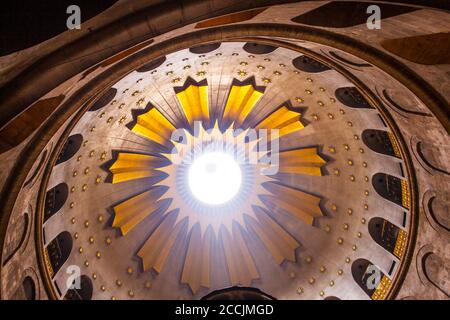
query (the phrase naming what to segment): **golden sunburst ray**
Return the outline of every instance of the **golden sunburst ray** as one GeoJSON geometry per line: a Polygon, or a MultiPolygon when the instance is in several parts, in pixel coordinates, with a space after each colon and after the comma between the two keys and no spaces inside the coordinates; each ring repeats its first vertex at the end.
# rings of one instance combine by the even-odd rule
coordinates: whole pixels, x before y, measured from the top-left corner
{"type": "Polygon", "coordinates": [[[230,283],[233,285],[239,285],[250,286],[253,279],[258,279],[260,276],[252,256],[248,248],[245,240],[244,240],[242,228],[239,224],[234,222],[231,231],[227,228],[221,226],[220,233],[220,237],[223,246],[229,274],[230,283]]]}
{"type": "Polygon", "coordinates": [[[279,172],[282,173],[307,174],[308,175],[321,176],[322,172],[321,168],[326,164],[326,161],[320,156],[318,152],[317,147],[306,148],[289,150],[281,151],[279,154],[279,172]]]}
{"type": "Polygon", "coordinates": [[[112,184],[144,178],[160,176],[162,172],[155,169],[165,165],[164,161],[161,157],[150,155],[131,153],[121,152],[117,154],[117,158],[109,168],[109,169],[112,174],[112,184]]]}
{"type": "Polygon", "coordinates": [[[298,189],[284,185],[280,183],[269,182],[264,185],[270,192],[272,194],[266,197],[266,201],[270,207],[283,210],[298,219],[309,225],[312,225],[315,218],[323,216],[323,213],[320,207],[321,198],[302,191],[298,189]]]}
{"type": "MultiPolygon", "coordinates": [[[[275,138],[280,138],[284,136],[300,130],[304,128],[304,125],[301,121],[301,108],[295,108],[291,105],[290,101],[287,101],[267,115],[260,121],[255,125],[255,129],[278,129],[278,136],[275,138]]],[[[267,139],[271,140],[274,139],[270,137],[267,139]]]]}
{"type": "Polygon", "coordinates": [[[188,285],[195,294],[201,286],[209,289],[211,280],[210,277],[211,249],[212,245],[215,240],[215,234],[210,226],[203,235],[201,231],[200,224],[198,223],[191,228],[191,230],[188,244],[188,248],[183,268],[181,279],[181,283],[189,284],[188,285]]]}
{"type": "Polygon", "coordinates": [[[161,272],[164,266],[176,239],[184,224],[182,221],[176,223],[178,212],[173,211],[167,214],[166,214],[163,221],[149,237],[140,249],[137,254],[142,260],[143,270],[146,271],[152,269],[159,273],[161,272]]]}
{"type": "Polygon", "coordinates": [[[264,94],[265,87],[260,87],[256,86],[254,77],[251,77],[242,82],[238,80],[234,79],[230,90],[226,104],[224,108],[222,119],[222,124],[228,127],[229,123],[233,122],[233,128],[239,128],[264,94]]]}
{"type": "Polygon", "coordinates": [[[209,124],[210,120],[210,113],[208,99],[208,87],[206,79],[199,82],[196,81],[190,77],[188,77],[185,82],[183,86],[174,88],[177,98],[180,104],[182,110],[191,129],[195,121],[199,121],[205,124],[209,124]]]}
{"type": "Polygon", "coordinates": [[[122,235],[126,235],[131,230],[147,217],[160,208],[161,204],[159,200],[165,191],[163,187],[154,187],[148,190],[120,203],[113,207],[113,210],[115,214],[112,226],[118,228],[120,228],[122,235]]]}
{"type": "Polygon", "coordinates": [[[175,130],[175,126],[160,112],[157,108],[150,104],[148,104],[146,108],[142,114],[138,115],[134,125],[131,130],[133,132],[145,138],[155,142],[161,145],[167,146],[168,142],[170,144],[172,134],[175,130]]]}
{"type": "Polygon", "coordinates": [[[276,263],[281,264],[286,260],[294,262],[296,261],[295,251],[300,245],[297,240],[293,237],[276,222],[270,215],[268,211],[259,206],[254,208],[256,219],[250,217],[247,220],[247,225],[254,230],[258,237],[264,244],[268,251],[269,250],[276,262],[276,263]]]}

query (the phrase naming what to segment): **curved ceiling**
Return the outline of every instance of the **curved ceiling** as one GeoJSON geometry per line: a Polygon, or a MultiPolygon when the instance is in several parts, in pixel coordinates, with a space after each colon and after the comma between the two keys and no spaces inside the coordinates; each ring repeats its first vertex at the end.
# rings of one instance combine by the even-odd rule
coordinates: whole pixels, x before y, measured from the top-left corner
{"type": "MultiPolygon", "coordinates": [[[[83,266],[83,273],[95,279],[94,298],[148,298],[152,299],[199,298],[215,290],[237,285],[257,287],[271,296],[290,299],[322,297],[332,295],[341,298],[365,298],[364,291],[342,289],[357,286],[351,267],[360,256],[381,268],[389,284],[394,279],[405,253],[411,219],[407,170],[395,134],[386,124],[370,97],[358,89],[345,75],[299,51],[253,43],[225,42],[199,48],[181,50],[165,56],[164,62],[144,70],[134,71],[113,85],[74,125],[70,137],[82,136],[83,142],[71,158],[53,167],[47,189],[64,182],[70,190],[62,208],[44,222],[44,239],[55,239],[61,231],[69,231],[74,237],[73,247],[67,263],[83,266]],[[240,163],[244,182],[236,197],[224,205],[211,207],[196,200],[186,182],[190,163],[178,163],[175,158],[191,151],[186,145],[178,144],[172,133],[175,129],[186,129],[185,142],[193,140],[194,157],[215,150],[214,143],[224,140],[226,129],[248,129],[279,129],[279,172],[262,175],[259,170],[263,164],[249,161],[240,163]],[[393,223],[392,252],[378,244],[367,228],[374,218],[379,218],[382,228],[386,222],[393,223]],[[376,189],[376,173],[383,179],[393,178],[376,189]],[[401,184],[399,189],[383,194],[386,186],[392,187],[401,184]],[[396,243],[399,232],[404,232],[403,242],[396,243]],[[364,134],[367,128],[379,130],[374,134],[364,134]],[[195,151],[201,144],[203,151],[195,151]]],[[[66,282],[67,274],[57,272],[53,280],[59,288],[66,282]]],[[[389,292],[387,288],[383,293],[369,293],[384,299],[389,292]]],[[[239,135],[232,144],[239,145],[239,135]]]]}
{"type": "Polygon", "coordinates": [[[346,299],[441,298],[448,296],[445,249],[448,242],[448,160],[448,71],[444,46],[434,49],[422,47],[437,35],[444,40],[447,11],[395,4],[382,4],[387,13],[382,20],[382,29],[368,32],[364,22],[366,2],[354,6],[354,20],[348,20],[350,1],[288,3],[259,8],[249,5],[221,8],[212,2],[200,1],[185,7],[168,6],[150,19],[142,9],[127,21],[127,32],[121,34],[119,21],[93,33],[107,49],[94,51],[80,60],[79,55],[93,49],[89,35],[54,52],[2,88],[4,111],[0,116],[0,159],[5,164],[0,173],[2,207],[6,213],[0,217],[1,262],[1,297],[36,299],[211,299],[229,295],[284,299],[346,299]],[[79,270],[80,290],[67,287],[73,270],[79,270]],[[421,51],[398,50],[398,44],[412,40],[421,51]],[[420,35],[408,20],[433,22],[422,26],[420,35]],[[327,17],[330,13],[340,16],[333,22],[327,17]],[[63,56],[73,63],[60,63],[63,56]]]}

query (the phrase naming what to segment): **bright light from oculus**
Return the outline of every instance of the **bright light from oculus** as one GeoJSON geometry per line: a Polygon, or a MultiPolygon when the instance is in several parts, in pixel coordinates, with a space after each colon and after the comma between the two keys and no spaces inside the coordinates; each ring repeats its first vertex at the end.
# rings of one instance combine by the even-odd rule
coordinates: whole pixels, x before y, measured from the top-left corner
{"type": "Polygon", "coordinates": [[[217,205],[225,203],[233,198],[238,192],[240,188],[242,180],[241,170],[239,165],[231,155],[223,152],[209,152],[196,157],[189,169],[188,178],[189,187],[194,196],[201,202],[212,205],[217,205]]]}

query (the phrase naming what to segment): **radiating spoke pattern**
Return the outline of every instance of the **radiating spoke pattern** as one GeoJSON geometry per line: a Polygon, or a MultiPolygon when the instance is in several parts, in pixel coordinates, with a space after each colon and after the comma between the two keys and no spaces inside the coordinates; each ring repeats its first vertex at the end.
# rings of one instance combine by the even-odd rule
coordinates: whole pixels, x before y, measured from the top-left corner
{"type": "MultiPolygon", "coordinates": [[[[162,221],[140,246],[137,255],[141,258],[144,271],[152,269],[158,273],[162,272],[176,240],[184,226],[188,226],[187,232],[186,253],[182,269],[180,282],[188,285],[194,294],[202,287],[209,288],[211,283],[213,261],[224,257],[230,285],[249,285],[261,276],[247,241],[251,231],[257,236],[278,265],[286,260],[296,262],[296,251],[300,244],[274,217],[274,212],[282,211],[307,225],[312,225],[314,220],[323,216],[320,206],[321,198],[285,184],[274,175],[260,174],[267,163],[246,163],[242,165],[244,181],[240,191],[242,195],[222,206],[211,208],[195,200],[185,187],[183,181],[189,168],[189,164],[179,158],[186,159],[192,146],[193,151],[213,148],[220,143],[237,154],[247,151],[256,153],[256,160],[268,155],[267,150],[258,150],[259,139],[246,139],[249,129],[268,129],[267,142],[301,131],[305,126],[301,121],[301,110],[293,107],[288,103],[281,104],[261,120],[254,122],[257,105],[264,93],[265,87],[256,87],[251,78],[244,81],[233,80],[230,85],[227,98],[220,117],[213,119],[208,100],[208,84],[206,78],[198,83],[189,77],[182,87],[174,87],[174,94],[185,119],[177,119],[177,123],[186,123],[183,127],[177,128],[155,107],[149,104],[131,125],[131,131],[144,138],[166,147],[173,146],[172,151],[158,154],[141,154],[119,152],[109,169],[112,175],[112,183],[120,183],[138,179],[159,177],[160,181],[150,185],[148,190],[124,200],[113,207],[114,215],[113,227],[120,229],[124,237],[149,216],[161,208],[161,200],[168,199],[170,203],[163,216],[162,221]],[[177,129],[181,129],[182,141],[175,140],[172,134],[177,129]],[[239,134],[229,134],[229,129],[241,129],[239,134]]],[[[320,176],[326,162],[318,153],[318,146],[278,151],[270,154],[279,158],[278,173],[320,176]]]]}

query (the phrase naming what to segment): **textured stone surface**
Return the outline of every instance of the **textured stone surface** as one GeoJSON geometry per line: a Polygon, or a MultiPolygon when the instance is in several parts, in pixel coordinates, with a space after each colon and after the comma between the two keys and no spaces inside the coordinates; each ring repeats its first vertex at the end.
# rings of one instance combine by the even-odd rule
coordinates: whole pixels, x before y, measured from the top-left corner
{"type": "MultiPolygon", "coordinates": [[[[275,101],[282,101],[298,96],[304,98],[308,107],[305,117],[310,123],[302,133],[301,139],[293,138],[283,142],[283,148],[299,145],[321,145],[323,153],[333,159],[327,166],[328,174],[320,179],[308,180],[300,176],[292,177],[291,183],[301,185],[322,195],[330,223],[320,221],[314,229],[302,230],[300,225],[288,224],[292,231],[301,230],[300,241],[308,245],[298,251],[298,264],[287,264],[280,267],[260,266],[275,275],[254,284],[279,298],[301,298],[318,299],[328,297],[368,299],[354,281],[350,272],[351,263],[344,262],[347,255],[353,260],[362,257],[368,258],[387,273],[394,258],[370,239],[366,225],[361,224],[361,218],[380,216],[399,226],[403,223],[403,209],[382,199],[362,178],[380,171],[401,177],[400,160],[372,152],[352,136],[367,128],[387,130],[376,111],[353,111],[338,103],[330,105],[329,100],[336,88],[351,85],[351,81],[333,70],[312,76],[314,83],[307,82],[307,74],[295,75],[290,61],[297,56],[283,48],[268,54],[272,61],[264,61],[265,56],[258,56],[246,68],[256,75],[257,85],[264,85],[263,77],[271,78],[271,92],[261,103],[261,113],[267,112],[275,101]],[[313,88],[314,95],[309,99],[303,90],[307,87],[313,88]],[[284,63],[291,74],[288,78],[279,63],[284,63]],[[313,105],[319,100],[327,103],[323,108],[313,105]],[[344,246],[336,243],[337,237],[344,237],[344,246]],[[352,173],[358,178],[353,183],[347,178],[352,173]],[[266,66],[262,72],[255,68],[258,63],[266,66]],[[333,168],[339,168],[340,176],[335,178],[333,168]],[[336,154],[328,152],[330,145],[337,149],[336,154]],[[310,264],[304,261],[308,255],[314,258],[310,264]],[[272,71],[279,71],[283,74],[277,79],[272,71]],[[343,229],[344,222],[350,225],[348,232],[343,229]],[[293,87],[291,76],[299,79],[293,87]],[[313,286],[307,282],[312,276],[315,280],[313,286]],[[296,293],[299,286],[303,288],[301,296],[296,293]],[[344,270],[342,277],[337,274],[338,268],[344,270]],[[349,158],[356,163],[352,166],[347,165],[349,158]],[[362,160],[368,163],[367,169],[361,166],[362,160]],[[344,150],[343,143],[349,144],[350,150],[344,150]],[[354,209],[350,217],[347,212],[348,207],[354,209]],[[329,233],[324,231],[327,225],[332,226],[329,233]],[[326,271],[320,272],[321,265],[326,265],[326,271]],[[362,232],[362,238],[355,237],[358,231],[362,232]],[[363,194],[366,187],[369,191],[368,197],[363,194]],[[368,203],[368,212],[362,208],[368,203]],[[357,251],[351,249],[355,242],[357,251]],[[360,146],[366,151],[361,155],[360,146]],[[322,85],[326,92],[318,90],[322,85]]],[[[184,253],[183,239],[177,242],[169,262],[170,268],[159,275],[141,273],[135,254],[137,249],[130,238],[121,238],[110,226],[110,205],[141,189],[135,182],[118,189],[107,183],[94,184],[98,174],[103,180],[107,173],[99,166],[111,156],[110,151],[118,148],[138,151],[148,142],[131,135],[125,125],[131,118],[130,110],[136,107],[137,97],[131,95],[135,88],[147,87],[145,96],[153,100],[170,117],[179,116],[179,111],[171,94],[173,76],[184,77],[202,68],[187,49],[167,57],[168,61],[142,83],[135,84],[144,75],[134,71],[124,79],[114,84],[120,95],[115,104],[95,112],[86,113],[70,132],[82,134],[88,142],[72,159],[53,168],[47,189],[62,181],[70,181],[76,189],[62,210],[44,225],[45,243],[49,243],[61,230],[80,233],[66,265],[78,264],[89,277],[96,272],[93,299],[130,298],[129,289],[136,298],[169,297],[192,298],[189,288],[179,286],[180,266],[177,255],[184,253]],[[119,259],[105,243],[105,236],[111,236],[114,245],[125,255],[119,259]],[[188,56],[192,69],[182,69],[188,62],[181,60],[188,56]],[[94,246],[88,243],[89,236],[95,236],[94,246]],[[145,287],[149,278],[153,286],[151,290],[145,287]],[[86,249],[82,256],[77,252],[80,246],[86,249]],[[95,257],[96,251],[102,251],[101,260],[95,257]],[[136,271],[131,275],[126,272],[130,266],[136,271]],[[99,213],[105,218],[100,224],[97,220],[99,213]],[[124,283],[119,287],[115,281],[119,279],[124,283]],[[119,123],[121,116],[126,116],[126,121],[119,123]],[[88,184],[87,191],[81,191],[84,184],[88,184]],[[175,69],[174,76],[165,74],[175,69]],[[107,159],[99,158],[104,151],[107,159]],[[83,224],[89,219],[89,228],[83,224]],[[74,169],[79,173],[73,178],[74,169]],[[88,166],[89,174],[83,174],[88,166]],[[87,259],[89,267],[83,265],[87,259]]],[[[302,46],[331,60],[358,79],[383,103],[385,112],[391,116],[404,139],[412,160],[419,200],[418,231],[411,263],[398,295],[398,299],[448,299],[449,264],[448,199],[449,182],[448,165],[450,139],[447,132],[425,103],[421,101],[406,87],[389,75],[392,70],[383,71],[375,66],[355,66],[332,57],[332,51],[352,61],[364,63],[356,50],[347,53],[328,46],[296,39],[281,39],[277,39],[302,46]],[[431,212],[427,204],[432,195],[436,195],[431,212]],[[422,143],[422,154],[417,149],[417,141],[422,143]],[[382,93],[385,88],[389,94],[391,102],[382,93]]],[[[9,247],[21,233],[20,224],[13,223],[26,211],[30,216],[31,226],[20,250],[1,268],[0,281],[1,298],[24,297],[20,290],[23,279],[28,275],[36,282],[36,298],[47,299],[35,249],[35,218],[36,202],[43,175],[41,170],[18,195],[9,220],[3,252],[10,251],[9,247]]],[[[329,30],[361,41],[384,52],[380,42],[387,39],[447,31],[449,20],[445,11],[424,9],[381,21],[383,29],[369,32],[364,25],[329,30]]],[[[219,108],[227,93],[226,82],[237,76],[241,56],[230,55],[236,51],[243,55],[241,43],[220,50],[222,57],[210,54],[211,65],[206,68],[208,81],[218,94],[213,108],[219,108]]],[[[122,42],[129,38],[144,37],[157,26],[163,33],[183,17],[188,22],[207,10],[223,10],[216,1],[183,9],[178,7],[158,19],[153,19],[150,26],[144,23],[130,24],[128,32],[115,35],[117,41],[122,42]]],[[[50,97],[62,94],[69,97],[109,68],[96,69],[86,78],[82,78],[82,70],[77,70],[70,79],[62,83],[67,71],[62,66],[53,69],[40,80],[51,79],[54,87],[43,97],[50,97]]],[[[250,21],[295,25],[291,18],[319,6],[322,2],[304,2],[270,7],[250,21]]],[[[448,101],[450,97],[449,65],[420,65],[395,57],[421,76],[448,101]]],[[[69,41],[74,35],[64,34],[42,47],[37,47],[2,60],[5,65],[15,62],[22,68],[42,54],[47,54],[55,43],[69,41]]],[[[0,181],[2,186],[28,140],[1,155],[0,181]]],[[[154,45],[181,34],[187,34],[195,30],[192,24],[154,36],[154,45]]],[[[69,120],[47,142],[46,150],[52,151],[69,120]]],[[[67,274],[60,272],[55,279],[62,292],[67,274]]],[[[251,250],[265,257],[261,245],[255,243],[251,250]]],[[[128,9],[133,11],[150,3],[143,1],[128,9]]],[[[30,90],[22,92],[24,99],[37,83],[29,83],[30,90]]],[[[98,26],[108,22],[105,17],[98,17],[98,26]]],[[[95,50],[95,44],[89,42],[86,50],[95,50]]],[[[143,225],[140,232],[149,232],[143,225]]],[[[226,285],[217,279],[218,286],[226,285]]],[[[229,7],[239,5],[231,1],[229,7]]],[[[197,297],[209,292],[205,289],[197,297]]],[[[407,219],[407,228],[413,223],[407,219]]],[[[399,270],[398,262],[393,274],[399,270]]]]}

